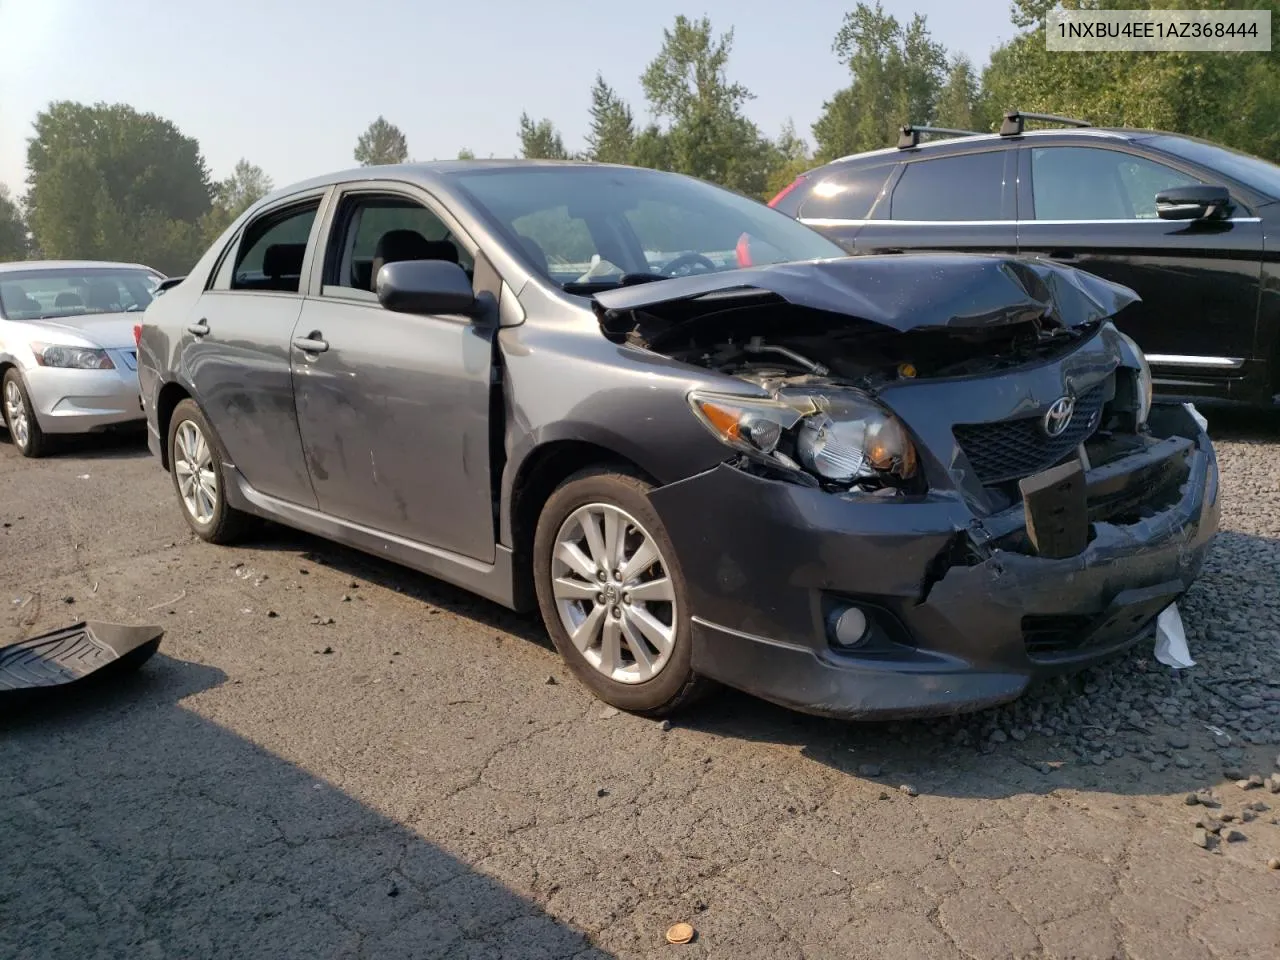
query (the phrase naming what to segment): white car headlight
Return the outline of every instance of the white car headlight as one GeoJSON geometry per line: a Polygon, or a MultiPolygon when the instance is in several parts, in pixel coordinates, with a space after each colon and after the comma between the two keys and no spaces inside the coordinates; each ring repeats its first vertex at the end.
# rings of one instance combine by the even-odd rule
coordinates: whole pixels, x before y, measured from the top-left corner
{"type": "Polygon", "coordinates": [[[104,349],[54,344],[32,343],[31,347],[37,364],[44,367],[82,369],[113,369],[115,365],[104,349]]]}
{"type": "Polygon", "coordinates": [[[802,470],[826,482],[847,485],[863,480],[907,480],[917,474],[918,456],[902,422],[871,399],[844,392],[834,396],[810,394],[800,390],[793,394],[784,391],[775,399],[692,391],[688,401],[701,422],[725,444],[748,454],[794,470],[802,470]]]}

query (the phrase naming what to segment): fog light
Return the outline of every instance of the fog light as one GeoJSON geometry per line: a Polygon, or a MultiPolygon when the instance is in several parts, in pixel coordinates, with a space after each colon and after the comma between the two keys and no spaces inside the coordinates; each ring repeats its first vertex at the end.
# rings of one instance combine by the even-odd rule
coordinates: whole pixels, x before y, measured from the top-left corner
{"type": "Polygon", "coordinates": [[[833,615],[831,622],[831,631],[836,644],[842,647],[849,648],[857,646],[865,640],[868,630],[868,621],[866,615],[859,609],[855,607],[849,607],[833,615]]]}

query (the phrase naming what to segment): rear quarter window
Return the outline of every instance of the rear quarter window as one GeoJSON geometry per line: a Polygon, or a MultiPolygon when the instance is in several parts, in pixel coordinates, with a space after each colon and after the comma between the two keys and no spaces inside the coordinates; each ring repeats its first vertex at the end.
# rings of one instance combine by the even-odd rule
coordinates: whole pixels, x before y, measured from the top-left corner
{"type": "Polygon", "coordinates": [[[835,168],[825,172],[819,171],[801,203],[797,216],[804,219],[862,220],[867,217],[896,164],[892,161],[849,169],[835,168]]]}

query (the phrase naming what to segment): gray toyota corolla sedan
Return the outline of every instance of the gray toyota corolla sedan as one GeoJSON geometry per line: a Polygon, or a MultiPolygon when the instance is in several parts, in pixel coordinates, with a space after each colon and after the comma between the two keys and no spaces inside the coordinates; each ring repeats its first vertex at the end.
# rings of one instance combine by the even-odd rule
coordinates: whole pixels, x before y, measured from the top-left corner
{"type": "Polygon", "coordinates": [[[952,254],[849,258],[816,232],[761,204],[680,175],[606,165],[473,161],[367,168],[305,182],[259,201],[144,315],[138,370],[153,451],[169,471],[184,518],[202,539],[229,542],[252,516],[269,518],[400,562],[520,610],[537,607],[568,666],[604,701],[637,713],[668,713],[717,681],[802,710],[844,717],[924,715],[973,709],[1015,698],[1034,677],[1090,664],[1151,635],[1156,617],[1190,586],[1219,520],[1216,455],[1192,407],[1151,402],[1151,375],[1139,350],[1108,319],[1137,299],[1131,291],[1061,265],[1007,257],[952,254]]]}

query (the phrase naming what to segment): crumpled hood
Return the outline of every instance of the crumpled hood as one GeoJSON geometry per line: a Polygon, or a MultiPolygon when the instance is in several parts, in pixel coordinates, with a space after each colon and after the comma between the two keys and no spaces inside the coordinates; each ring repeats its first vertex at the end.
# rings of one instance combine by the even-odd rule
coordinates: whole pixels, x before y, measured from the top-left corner
{"type": "Polygon", "coordinates": [[[720,313],[735,306],[777,302],[850,317],[903,332],[929,328],[978,329],[1039,319],[1072,328],[1109,318],[1140,298],[1133,290],[1084,272],[1046,260],[979,254],[905,254],[866,256],[772,265],[652,282],[596,293],[596,313],[606,333],[616,335],[631,327],[629,316],[635,310],[676,322],[692,320],[705,313],[720,313]]]}
{"type": "Polygon", "coordinates": [[[78,346],[93,346],[111,349],[133,349],[135,345],[132,329],[135,323],[141,322],[142,313],[99,313],[74,315],[52,319],[24,321],[33,331],[33,339],[40,339],[40,331],[48,331],[48,342],[72,344],[78,346]]]}

